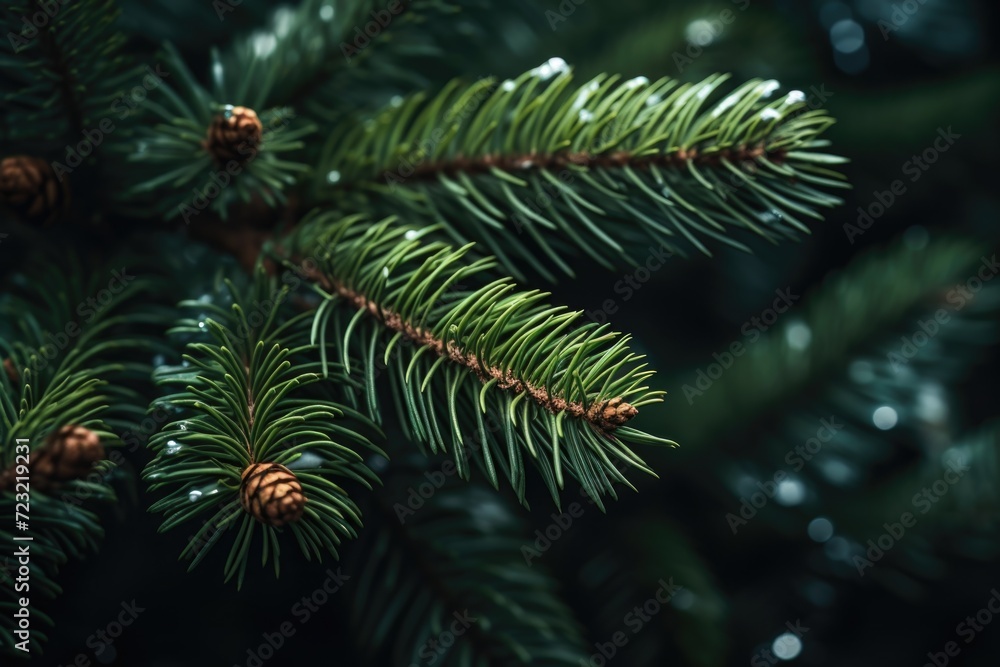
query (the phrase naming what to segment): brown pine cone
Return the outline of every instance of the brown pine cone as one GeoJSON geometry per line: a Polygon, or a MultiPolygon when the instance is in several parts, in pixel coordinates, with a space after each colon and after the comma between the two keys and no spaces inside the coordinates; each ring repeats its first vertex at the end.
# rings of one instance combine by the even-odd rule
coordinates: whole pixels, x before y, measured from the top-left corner
{"type": "Polygon", "coordinates": [[[64,180],[60,181],[49,163],[40,158],[20,155],[4,158],[0,163],[0,201],[12,210],[23,221],[34,224],[48,225],[65,215],[68,209],[69,201],[68,183],[64,180]]]}
{"type": "Polygon", "coordinates": [[[77,425],[65,425],[50,437],[44,446],[33,454],[30,467],[32,485],[44,491],[61,483],[83,478],[89,473],[94,463],[105,458],[105,452],[98,435],[85,427],[77,425]]]}
{"type": "Polygon", "coordinates": [[[592,405],[587,414],[589,420],[604,431],[611,431],[623,425],[635,416],[638,412],[637,408],[626,402],[620,396],[604,402],[592,405]]]}
{"type": "Polygon", "coordinates": [[[10,358],[3,359],[2,365],[9,379],[12,384],[18,384],[20,379],[19,374],[13,362],[10,358]]]}
{"type": "Polygon", "coordinates": [[[255,111],[247,107],[227,107],[224,113],[214,117],[203,145],[219,166],[234,160],[242,164],[255,157],[263,133],[263,126],[255,111]]]}
{"type": "Polygon", "coordinates": [[[276,527],[298,521],[302,516],[306,500],[301,484],[292,471],[282,465],[274,463],[257,463],[248,467],[242,474],[241,493],[241,502],[244,509],[262,523],[276,527]]]}

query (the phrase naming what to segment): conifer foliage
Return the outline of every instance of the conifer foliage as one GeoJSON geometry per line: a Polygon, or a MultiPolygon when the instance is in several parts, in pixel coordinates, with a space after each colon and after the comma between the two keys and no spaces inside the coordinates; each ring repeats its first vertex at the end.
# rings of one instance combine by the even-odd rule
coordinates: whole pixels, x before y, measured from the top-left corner
{"type": "MultiPolygon", "coordinates": [[[[582,83],[559,57],[510,78],[482,78],[481,61],[445,58],[456,43],[469,50],[498,20],[518,20],[524,5],[464,0],[380,3],[369,0],[308,0],[255,15],[259,28],[194,54],[168,40],[154,50],[119,20],[115,0],[63,3],[10,2],[0,12],[6,39],[0,49],[4,107],[0,133],[0,289],[0,463],[7,478],[31,477],[32,618],[45,619],[43,597],[58,594],[58,567],[97,549],[102,532],[96,509],[115,500],[114,483],[131,484],[138,466],[161,522],[162,544],[195,567],[213,551],[224,553],[223,576],[245,591],[259,573],[247,567],[256,557],[279,573],[300,559],[337,559],[348,540],[370,545],[352,602],[360,649],[408,660],[461,603],[484,619],[446,653],[448,665],[578,664],[585,657],[581,631],[550,574],[517,562],[524,529],[507,489],[525,506],[535,483],[561,508],[567,488],[580,489],[603,512],[640,474],[656,476],[647,454],[674,444],[648,415],[674,411],[631,337],[557,302],[537,285],[593,267],[627,267],[650,245],[678,255],[729,245],[744,249],[755,235],[773,242],[805,234],[845,185],[823,134],[834,120],[770,79],[733,83],[721,73],[696,82],[603,74],[582,83]],[[405,530],[380,506],[385,459],[406,461],[388,486],[405,489],[410,467],[451,460],[458,475],[405,530]],[[144,248],[123,260],[144,276],[110,288],[118,246],[144,248]],[[42,267],[14,250],[43,247],[54,238],[66,250],[42,267]],[[251,276],[226,259],[190,249],[203,238],[240,257],[251,276]],[[142,432],[146,446],[123,469],[122,437],[142,432]],[[72,465],[52,459],[72,435],[72,465]],[[153,229],[175,239],[136,242],[153,229]],[[30,470],[17,464],[22,453],[42,462],[30,470]],[[173,536],[182,525],[195,536],[185,544],[173,536]]],[[[18,656],[14,599],[5,585],[0,599],[2,651],[18,656]]],[[[19,493],[6,484],[0,496],[0,535],[10,540],[19,493]]]]}

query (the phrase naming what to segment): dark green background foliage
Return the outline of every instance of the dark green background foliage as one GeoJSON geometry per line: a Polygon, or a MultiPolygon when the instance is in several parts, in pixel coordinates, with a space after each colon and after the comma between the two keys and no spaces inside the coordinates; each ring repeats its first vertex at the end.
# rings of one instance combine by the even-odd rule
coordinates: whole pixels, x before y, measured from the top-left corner
{"type": "MultiPolygon", "coordinates": [[[[0,48],[0,155],[34,154],[65,163],[67,139],[112,119],[95,154],[71,172],[76,223],[45,233],[0,218],[0,356],[28,360],[32,340],[74,318],[85,325],[65,366],[38,369],[36,386],[94,398],[63,413],[48,406],[17,429],[50,429],[65,418],[91,425],[116,454],[95,483],[78,482],[68,491],[88,500],[39,530],[36,630],[48,638],[31,663],[167,667],[250,665],[283,626],[288,635],[263,665],[602,665],[622,666],[775,664],[842,665],[922,664],[954,642],[952,664],[993,666],[1000,651],[1000,622],[965,626],[1000,588],[1000,408],[1000,281],[996,278],[1000,79],[997,3],[971,0],[672,0],[416,1],[362,48],[340,46],[387,3],[337,1],[329,22],[263,1],[124,1],[68,3],[55,41],[34,42],[33,71],[5,38],[0,48]],[[644,404],[614,461],[594,464],[601,441],[589,431],[572,431],[562,493],[548,458],[553,418],[502,396],[478,406],[455,368],[440,370],[430,392],[407,400],[414,385],[374,361],[389,340],[307,286],[296,261],[313,252],[328,274],[353,278],[440,324],[457,301],[505,275],[575,311],[591,337],[607,319],[657,373],[639,400],[666,389],[665,402],[644,404]],[[383,174],[419,154],[416,170],[455,158],[614,145],[636,150],[653,130],[613,120],[670,111],[673,132],[713,131],[781,143],[796,152],[722,198],[719,172],[708,163],[674,171],[601,169],[560,183],[556,170],[503,177],[469,164],[394,186],[383,174]],[[215,418],[239,383],[214,362],[225,345],[247,360],[247,373],[290,392],[265,426],[270,444],[315,436],[322,447],[282,450],[324,504],[295,531],[262,530],[263,549],[229,495],[245,462],[237,425],[215,418]],[[217,103],[256,107],[270,136],[259,157],[206,207],[184,208],[206,184],[211,160],[198,146],[217,103]],[[325,210],[267,253],[287,261],[283,278],[250,277],[229,254],[200,243],[217,229],[248,235],[302,218],[317,203],[325,210]],[[436,300],[386,288],[380,266],[415,272],[425,256],[394,257],[391,241],[410,227],[454,248],[476,241],[468,256],[439,256],[436,300]],[[72,306],[103,287],[109,268],[125,265],[140,277],[92,319],[72,306]],[[573,75],[538,93],[528,72],[556,57],[572,65],[573,75]],[[431,142],[430,158],[414,151],[447,113],[471,125],[431,142]],[[142,611],[109,646],[96,638],[133,602],[142,611]],[[774,132],[746,120],[766,107],[791,110],[774,132]],[[126,113],[120,95],[141,80],[149,95],[126,113]],[[535,437],[544,461],[532,466],[517,446],[535,437]],[[502,416],[515,413],[538,418],[515,433],[502,416]],[[202,456],[176,466],[169,458],[181,445],[202,456]],[[713,118],[714,105],[748,81],[739,98],[713,118]],[[669,106],[685,89],[708,100],[669,106]],[[396,213],[403,223],[353,223],[355,213],[372,222],[396,213]],[[191,516],[185,496],[195,488],[201,501],[191,516]],[[141,434],[142,419],[162,431],[151,439],[141,434]],[[56,85],[70,71],[77,88],[56,85]]],[[[0,403],[0,435],[14,437],[17,405],[0,403]]],[[[418,383],[438,370],[404,347],[418,383]]],[[[4,30],[20,31],[22,3],[3,14],[4,30]]],[[[4,504],[0,528],[7,562],[11,519],[4,504]]],[[[60,504],[38,499],[36,516],[57,516],[60,504]]],[[[17,390],[0,372],[3,396],[17,390]]]]}

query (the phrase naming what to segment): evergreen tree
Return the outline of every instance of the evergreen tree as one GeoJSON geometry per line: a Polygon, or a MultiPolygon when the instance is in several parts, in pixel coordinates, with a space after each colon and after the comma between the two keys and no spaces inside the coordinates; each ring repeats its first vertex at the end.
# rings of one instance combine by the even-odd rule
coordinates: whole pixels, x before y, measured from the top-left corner
{"type": "MultiPolygon", "coordinates": [[[[598,30],[579,3],[491,3],[484,0],[309,0],[274,8],[263,2],[162,3],[72,2],[13,0],[0,11],[5,38],[0,46],[0,361],[0,533],[9,562],[0,599],[0,651],[6,658],[38,657],[61,623],[47,614],[65,586],[64,570],[114,557],[101,543],[114,524],[158,522],[152,549],[172,552],[194,576],[210,568],[212,597],[254,606],[257,591],[305,571],[329,573],[316,594],[277,620],[306,622],[330,596],[341,611],[328,632],[356,664],[545,665],[653,664],[670,653],[684,664],[727,665],[726,598],[704,551],[718,548],[660,505],[685,496],[715,508],[716,531],[739,536],[760,513],[772,532],[846,530],[860,545],[897,519],[912,490],[977,461],[995,461],[997,424],[970,419],[955,436],[930,409],[944,383],[959,383],[997,338],[992,236],[963,227],[924,239],[921,229],[858,255],[803,300],[789,288],[710,356],[665,354],[685,342],[647,326],[634,337],[614,329],[615,312],[660,269],[675,280],[710,257],[734,287],[756,272],[777,285],[797,243],[840,204],[849,187],[821,93],[785,88],[767,72],[709,72],[690,41],[670,54],[672,73],[628,71],[663,56],[676,12],[628,27],[576,70],[530,35],[541,26],[573,43],[598,30]],[[920,432],[925,451],[852,497],[837,496],[854,482],[833,464],[807,465],[822,448],[870,474],[899,456],[882,435],[901,420],[920,432]],[[833,521],[792,513],[807,481],[840,504],[833,521]],[[589,291],[598,272],[613,299],[589,291]],[[740,457],[743,446],[760,454],[751,467],[740,457]],[[669,631],[640,633],[650,623],[669,631]]],[[[843,578],[844,567],[897,592],[907,586],[908,559],[931,554],[951,534],[942,514],[996,503],[984,467],[917,528],[928,542],[906,552],[846,550],[828,575],[843,578]]],[[[255,646],[194,658],[189,664],[264,663],[269,657],[255,646]]],[[[881,216],[870,210],[837,219],[851,245],[881,216]]],[[[90,650],[112,661],[114,641],[102,637],[90,650]]],[[[661,291],[660,308],[685,316],[661,291]]]]}

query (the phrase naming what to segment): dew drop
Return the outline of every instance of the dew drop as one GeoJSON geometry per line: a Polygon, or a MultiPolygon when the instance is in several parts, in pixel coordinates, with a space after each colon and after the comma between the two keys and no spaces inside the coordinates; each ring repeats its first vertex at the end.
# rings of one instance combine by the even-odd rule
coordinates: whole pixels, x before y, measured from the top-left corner
{"type": "Polygon", "coordinates": [[[810,344],[812,335],[810,327],[802,321],[796,321],[789,324],[785,331],[785,339],[789,347],[797,351],[802,351],[808,348],[810,344]]]}
{"type": "Polygon", "coordinates": [[[277,45],[277,37],[273,34],[267,33],[263,33],[254,36],[252,39],[252,47],[256,56],[262,58],[269,56],[275,49],[277,45]]]}
{"type": "Polygon", "coordinates": [[[694,593],[685,588],[676,592],[670,599],[671,606],[679,610],[686,611],[691,609],[694,605],[697,599],[694,593]]]}
{"type": "Polygon", "coordinates": [[[805,500],[806,492],[805,486],[801,481],[793,479],[785,479],[778,483],[775,497],[779,504],[786,506],[793,506],[801,504],[805,500]]]}
{"type": "Polygon", "coordinates": [[[292,470],[308,468],[317,468],[322,466],[324,462],[323,458],[311,452],[303,452],[296,460],[286,464],[286,467],[292,470]]]}
{"type": "Polygon", "coordinates": [[[544,81],[549,79],[559,74],[567,72],[569,68],[565,60],[559,57],[554,57],[530,71],[531,75],[544,81]]]}
{"type": "Polygon", "coordinates": [[[787,95],[784,103],[788,105],[793,104],[804,102],[806,98],[805,94],[799,90],[791,90],[787,95]]]}
{"type": "MultiPolygon", "coordinates": [[[[740,95],[730,95],[730,96],[720,102],[719,101],[719,106],[715,107],[715,111],[711,112],[713,117],[718,118],[727,109],[740,101],[740,95]]],[[[701,97],[701,93],[699,90],[698,96],[701,97]]],[[[705,89],[707,92],[708,88],[706,85],[705,89]]]]}
{"type": "Polygon", "coordinates": [[[772,653],[781,660],[789,661],[794,659],[802,652],[802,641],[798,636],[792,633],[784,633],[776,638],[772,644],[772,653]]]}
{"type": "Polygon", "coordinates": [[[892,407],[886,406],[882,406],[873,411],[872,419],[875,426],[881,430],[889,430],[896,426],[898,419],[898,413],[892,407]]]}
{"type": "Polygon", "coordinates": [[[832,522],[828,519],[824,517],[816,517],[808,524],[807,531],[809,537],[816,542],[822,543],[827,541],[833,536],[834,530],[832,522]]]}
{"type": "Polygon", "coordinates": [[[274,33],[279,38],[286,37],[291,28],[295,15],[292,9],[285,7],[281,7],[274,13],[274,33]]]}
{"type": "Polygon", "coordinates": [[[709,45],[714,42],[721,29],[718,32],[711,21],[704,19],[698,19],[689,23],[685,29],[685,37],[690,44],[703,47],[709,45]]]}
{"type": "Polygon", "coordinates": [[[869,362],[865,360],[855,360],[848,366],[848,374],[853,381],[860,384],[867,384],[871,382],[875,379],[875,374],[873,365],[869,362]]]}
{"type": "Polygon", "coordinates": [[[852,19],[842,19],[830,27],[830,37],[835,49],[840,52],[847,54],[852,53],[863,47],[865,43],[865,39],[863,27],[857,22],[852,19]]]}
{"type": "Polygon", "coordinates": [[[780,88],[780,83],[776,80],[772,79],[764,82],[759,85],[757,90],[762,97],[767,98],[771,96],[774,92],[780,88]]]}

